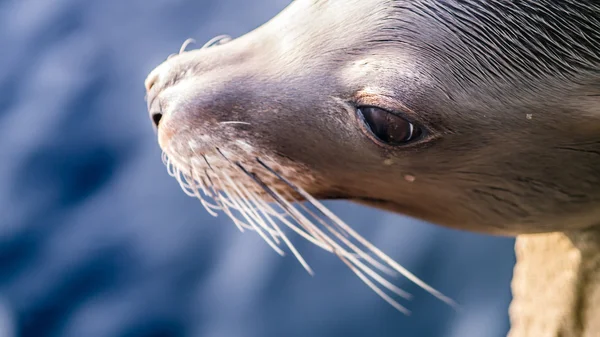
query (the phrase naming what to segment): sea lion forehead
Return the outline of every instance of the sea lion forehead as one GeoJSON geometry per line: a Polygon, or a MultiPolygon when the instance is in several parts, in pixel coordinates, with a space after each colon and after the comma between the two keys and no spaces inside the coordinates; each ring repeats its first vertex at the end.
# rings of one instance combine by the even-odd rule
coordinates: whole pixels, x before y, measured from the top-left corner
{"type": "Polygon", "coordinates": [[[309,70],[333,63],[346,63],[354,58],[381,53],[411,55],[420,61],[421,75],[444,76],[449,87],[491,86],[521,82],[532,82],[544,78],[589,71],[600,65],[600,54],[596,46],[600,43],[600,35],[596,33],[600,27],[600,19],[595,13],[600,5],[589,1],[563,1],[556,3],[543,1],[543,5],[530,1],[514,4],[503,1],[473,1],[391,0],[371,1],[349,0],[296,0],[269,24],[268,33],[273,37],[277,52],[270,59],[292,65],[301,65],[309,70]]]}
{"type": "Polygon", "coordinates": [[[275,36],[281,54],[296,53],[298,49],[303,49],[303,55],[314,56],[339,52],[345,53],[353,49],[362,49],[365,44],[377,38],[377,35],[385,36],[383,28],[390,25],[385,21],[392,18],[394,9],[393,0],[374,1],[354,0],[296,0],[268,23],[268,33],[275,36]]]}

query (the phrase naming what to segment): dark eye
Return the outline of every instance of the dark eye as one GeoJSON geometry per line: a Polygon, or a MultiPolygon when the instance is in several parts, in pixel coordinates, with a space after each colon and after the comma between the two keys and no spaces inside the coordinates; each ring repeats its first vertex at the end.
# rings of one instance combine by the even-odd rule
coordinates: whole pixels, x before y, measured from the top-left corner
{"type": "Polygon", "coordinates": [[[402,145],[418,139],[422,136],[423,132],[419,127],[411,123],[405,119],[380,108],[374,107],[359,107],[357,112],[359,116],[364,121],[365,125],[378,140],[387,144],[394,145],[402,145]]]}

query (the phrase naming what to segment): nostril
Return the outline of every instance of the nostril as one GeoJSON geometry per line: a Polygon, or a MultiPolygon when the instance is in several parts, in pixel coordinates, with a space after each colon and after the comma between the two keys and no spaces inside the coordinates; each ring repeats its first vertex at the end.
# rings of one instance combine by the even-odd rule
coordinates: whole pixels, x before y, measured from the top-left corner
{"type": "Polygon", "coordinates": [[[163,115],[162,114],[161,112],[155,112],[151,114],[151,116],[152,120],[156,128],[157,127],[158,127],[163,115]]]}

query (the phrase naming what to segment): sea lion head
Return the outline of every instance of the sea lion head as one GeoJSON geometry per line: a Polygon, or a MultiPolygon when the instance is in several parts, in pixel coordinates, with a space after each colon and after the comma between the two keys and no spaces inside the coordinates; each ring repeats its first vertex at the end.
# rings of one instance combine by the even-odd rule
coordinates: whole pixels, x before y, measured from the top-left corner
{"type": "Polygon", "coordinates": [[[348,199],[455,228],[495,234],[514,234],[570,230],[598,225],[600,215],[600,6],[592,1],[524,1],[509,4],[501,1],[296,0],[269,22],[244,36],[206,48],[180,52],[153,70],[146,80],[148,107],[170,167],[186,187],[209,190],[215,186],[234,198],[229,207],[249,207],[263,200],[304,200],[309,195],[317,199],[348,199]]]}

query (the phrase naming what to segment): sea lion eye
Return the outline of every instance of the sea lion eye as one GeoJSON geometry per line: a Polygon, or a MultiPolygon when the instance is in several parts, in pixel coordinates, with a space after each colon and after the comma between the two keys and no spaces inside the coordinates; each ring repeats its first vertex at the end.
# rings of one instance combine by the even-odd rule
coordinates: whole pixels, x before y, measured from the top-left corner
{"type": "Polygon", "coordinates": [[[357,112],[359,117],[363,122],[370,133],[380,141],[390,145],[402,145],[415,140],[419,139],[423,132],[420,127],[419,127],[399,116],[383,109],[375,107],[365,106],[367,107],[358,107],[357,112]]]}

